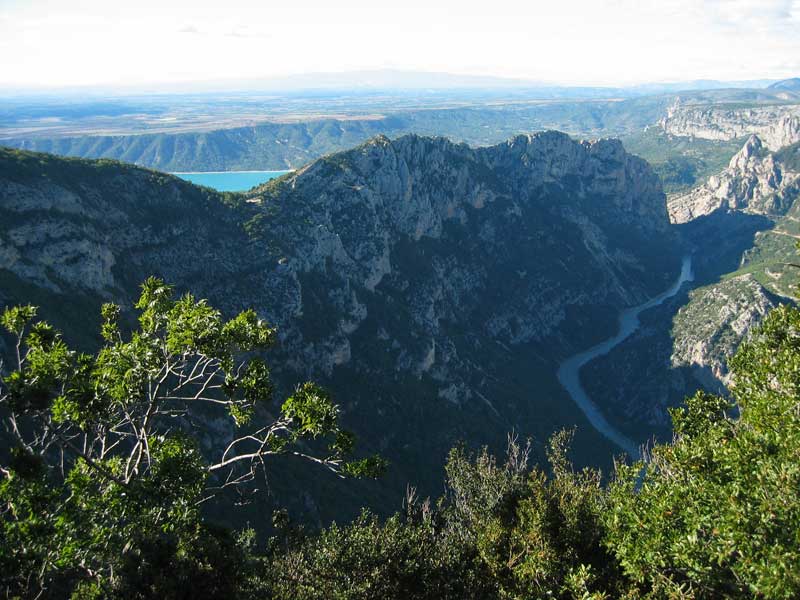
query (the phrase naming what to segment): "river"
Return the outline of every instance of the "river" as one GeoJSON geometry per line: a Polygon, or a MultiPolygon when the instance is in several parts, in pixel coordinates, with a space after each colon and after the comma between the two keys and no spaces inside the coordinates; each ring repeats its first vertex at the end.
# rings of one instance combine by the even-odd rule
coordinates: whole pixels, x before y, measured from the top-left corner
{"type": "Polygon", "coordinates": [[[595,358],[605,355],[635,332],[640,327],[639,314],[646,310],[657,306],[678,293],[684,283],[693,280],[692,263],[690,255],[683,258],[680,275],[671,287],[661,294],[640,305],[620,311],[618,333],[613,337],[567,359],[561,363],[557,373],[558,380],[566,390],[596,430],[636,460],[640,457],[639,445],[609,423],[595,403],[590,398],[581,384],[579,374],[581,368],[595,358]]]}

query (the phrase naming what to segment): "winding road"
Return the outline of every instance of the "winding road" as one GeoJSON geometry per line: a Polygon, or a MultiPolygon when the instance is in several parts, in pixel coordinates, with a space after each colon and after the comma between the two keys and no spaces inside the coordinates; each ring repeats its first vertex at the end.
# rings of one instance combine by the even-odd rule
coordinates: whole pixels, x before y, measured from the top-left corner
{"type": "Polygon", "coordinates": [[[580,369],[593,359],[606,354],[634,333],[640,327],[639,314],[646,310],[657,306],[678,293],[684,283],[693,280],[692,263],[690,255],[683,258],[680,275],[670,288],[661,294],[640,305],[620,311],[618,333],[613,337],[567,359],[561,363],[557,373],[558,380],[566,390],[596,430],[636,460],[640,457],[639,446],[608,422],[600,410],[587,394],[580,382],[580,369]]]}

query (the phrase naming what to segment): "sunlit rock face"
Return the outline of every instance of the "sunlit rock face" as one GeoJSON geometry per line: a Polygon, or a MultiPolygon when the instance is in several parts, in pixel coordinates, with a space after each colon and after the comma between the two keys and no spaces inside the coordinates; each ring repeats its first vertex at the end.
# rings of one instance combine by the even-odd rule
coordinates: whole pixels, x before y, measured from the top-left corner
{"type": "Polygon", "coordinates": [[[773,151],[800,141],[800,104],[795,104],[768,106],[756,106],[745,108],[731,108],[724,105],[696,106],[677,102],[668,109],[667,115],[658,123],[666,133],[677,136],[688,136],[716,140],[729,140],[754,134],[760,138],[765,147],[773,151]]]}
{"type": "Polygon", "coordinates": [[[800,178],[800,173],[776,159],[774,154],[767,150],[758,136],[752,134],[741,150],[733,156],[728,167],[720,173],[709,178],[705,184],[685,194],[670,198],[668,208],[671,220],[675,223],[685,223],[703,215],[707,215],[719,209],[736,210],[754,214],[773,215],[782,214],[789,206],[792,199],[787,197],[786,192],[796,187],[800,178]]]}

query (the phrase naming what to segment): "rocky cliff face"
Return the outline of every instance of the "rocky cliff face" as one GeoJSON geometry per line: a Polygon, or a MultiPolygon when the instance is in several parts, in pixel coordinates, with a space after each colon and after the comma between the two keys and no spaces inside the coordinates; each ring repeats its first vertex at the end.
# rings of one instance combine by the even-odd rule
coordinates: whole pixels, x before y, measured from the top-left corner
{"type": "Polygon", "coordinates": [[[796,104],[762,105],[743,108],[720,105],[712,105],[696,106],[683,104],[679,100],[668,109],[667,115],[658,123],[666,133],[677,136],[690,136],[704,139],[727,140],[757,134],[768,149],[775,150],[800,141],[800,105],[796,104]]]}
{"type": "Polygon", "coordinates": [[[688,367],[694,369],[703,383],[712,388],[718,382],[729,385],[727,359],[734,354],[739,344],[749,331],[763,319],[770,310],[779,304],[779,298],[760,285],[752,274],[746,273],[726,280],[720,283],[695,290],[690,294],[689,302],[679,310],[674,320],[673,332],[675,341],[670,361],[673,368],[688,367]]]}
{"type": "MultiPolygon", "coordinates": [[[[128,300],[136,293],[137,281],[147,274],[156,273],[176,282],[194,281],[205,290],[214,290],[242,268],[236,257],[258,264],[257,254],[248,251],[247,242],[239,217],[220,195],[164,174],[106,161],[95,162],[61,159],[47,155],[0,150],[0,270],[7,276],[55,296],[76,293],[101,299],[128,300]]],[[[6,296],[15,291],[15,285],[5,285],[1,293],[6,296]]]]}
{"type": "Polygon", "coordinates": [[[243,268],[257,268],[263,259],[252,249],[236,210],[220,195],[164,174],[110,161],[88,161],[59,158],[49,155],[0,150],[0,305],[28,301],[42,306],[44,317],[65,330],[69,337],[87,347],[98,342],[95,333],[100,302],[115,300],[129,307],[142,280],[153,273],[202,295],[218,297],[238,279],[243,268]]]}
{"type": "Polygon", "coordinates": [[[800,207],[796,201],[800,191],[800,144],[794,144],[775,152],[769,151],[754,134],[730,161],[728,167],[688,193],[668,198],[669,215],[693,254],[693,262],[698,288],[642,315],[642,328],[609,354],[586,365],[581,377],[590,396],[634,438],[649,427],[667,438],[670,434],[667,408],[681,403],[683,398],[701,387],[719,393],[728,383],[728,359],[767,312],[780,303],[796,301],[796,287],[800,279],[797,269],[788,265],[797,261],[796,241],[800,238],[800,207]]]}
{"type": "MultiPolygon", "coordinates": [[[[378,488],[354,488],[373,499],[396,500],[409,480],[435,492],[442,455],[458,439],[498,444],[512,427],[543,439],[556,428],[579,422],[578,459],[590,463],[607,443],[593,432],[554,379],[558,358],[585,346],[613,328],[615,311],[660,291],[677,273],[680,256],[672,236],[659,180],[645,162],[626,153],[617,141],[576,142],[562,133],[520,136],[497,146],[477,150],[442,139],[408,136],[392,141],[381,136],[351,151],[332,155],[243,196],[215,194],[164,175],[114,163],[74,161],[11,151],[0,152],[0,272],[3,303],[29,300],[44,305],[43,316],[67,324],[106,298],[129,305],[140,280],[155,273],[231,312],[250,305],[279,326],[281,342],[273,354],[276,378],[285,391],[300,378],[315,378],[332,389],[365,447],[385,453],[397,467],[378,488]]],[[[325,520],[343,511],[331,496],[327,504],[311,502],[314,514],[325,520]]],[[[308,481],[312,495],[331,483],[308,481]]]]}
{"type": "Polygon", "coordinates": [[[800,180],[800,172],[794,170],[793,166],[784,164],[764,148],[761,139],[755,135],[751,135],[741,150],[732,158],[728,167],[720,173],[709,178],[706,184],[692,190],[688,193],[669,198],[668,207],[671,221],[675,223],[685,223],[703,215],[707,215],[719,209],[730,210],[738,210],[754,214],[773,215],[782,214],[790,205],[793,198],[793,192],[800,180]]]}
{"type": "MultiPolygon", "coordinates": [[[[644,162],[626,155],[618,142],[577,143],[561,133],[517,137],[503,145],[477,151],[445,140],[408,136],[392,142],[382,136],[352,151],[323,160],[253,194],[250,200],[260,205],[258,237],[280,247],[281,264],[270,276],[270,288],[280,290],[291,310],[273,316],[284,321],[287,344],[314,359],[306,361],[327,375],[354,357],[354,335],[373,311],[384,312],[389,304],[408,305],[410,324],[399,325],[408,339],[396,356],[396,369],[418,375],[431,372],[441,393],[458,387],[467,398],[478,395],[465,381],[471,363],[457,351],[447,325],[470,319],[472,334],[511,345],[538,342],[559,334],[570,308],[592,305],[623,306],[641,300],[662,277],[647,274],[649,262],[636,252],[649,240],[669,244],[661,187],[644,162]],[[299,317],[308,317],[303,288],[311,282],[319,289],[317,301],[327,307],[325,334],[287,333],[299,317]],[[307,222],[315,235],[298,237],[294,229],[298,222],[307,222]]],[[[382,352],[397,344],[398,331],[389,331],[382,352]]],[[[268,303],[285,309],[286,301],[275,298],[268,303]]],[[[387,323],[372,322],[384,330],[387,323]]]]}

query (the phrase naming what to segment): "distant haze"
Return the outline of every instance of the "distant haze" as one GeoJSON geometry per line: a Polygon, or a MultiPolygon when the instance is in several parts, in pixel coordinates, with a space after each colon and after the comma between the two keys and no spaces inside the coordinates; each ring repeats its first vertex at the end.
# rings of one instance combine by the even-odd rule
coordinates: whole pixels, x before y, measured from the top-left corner
{"type": "Polygon", "coordinates": [[[467,85],[435,75],[439,72],[510,79],[516,82],[474,79],[475,85],[517,85],[521,82],[594,86],[619,86],[663,81],[780,79],[800,74],[800,0],[578,0],[538,1],[408,0],[402,4],[364,0],[296,0],[285,5],[264,1],[153,0],[0,0],[0,88],[20,90],[81,86],[166,88],[226,81],[289,87],[311,87],[300,73],[326,73],[317,83],[324,88],[336,85],[339,72],[382,73],[397,77],[399,71],[429,73],[413,85],[427,88],[436,84],[467,85]]]}

